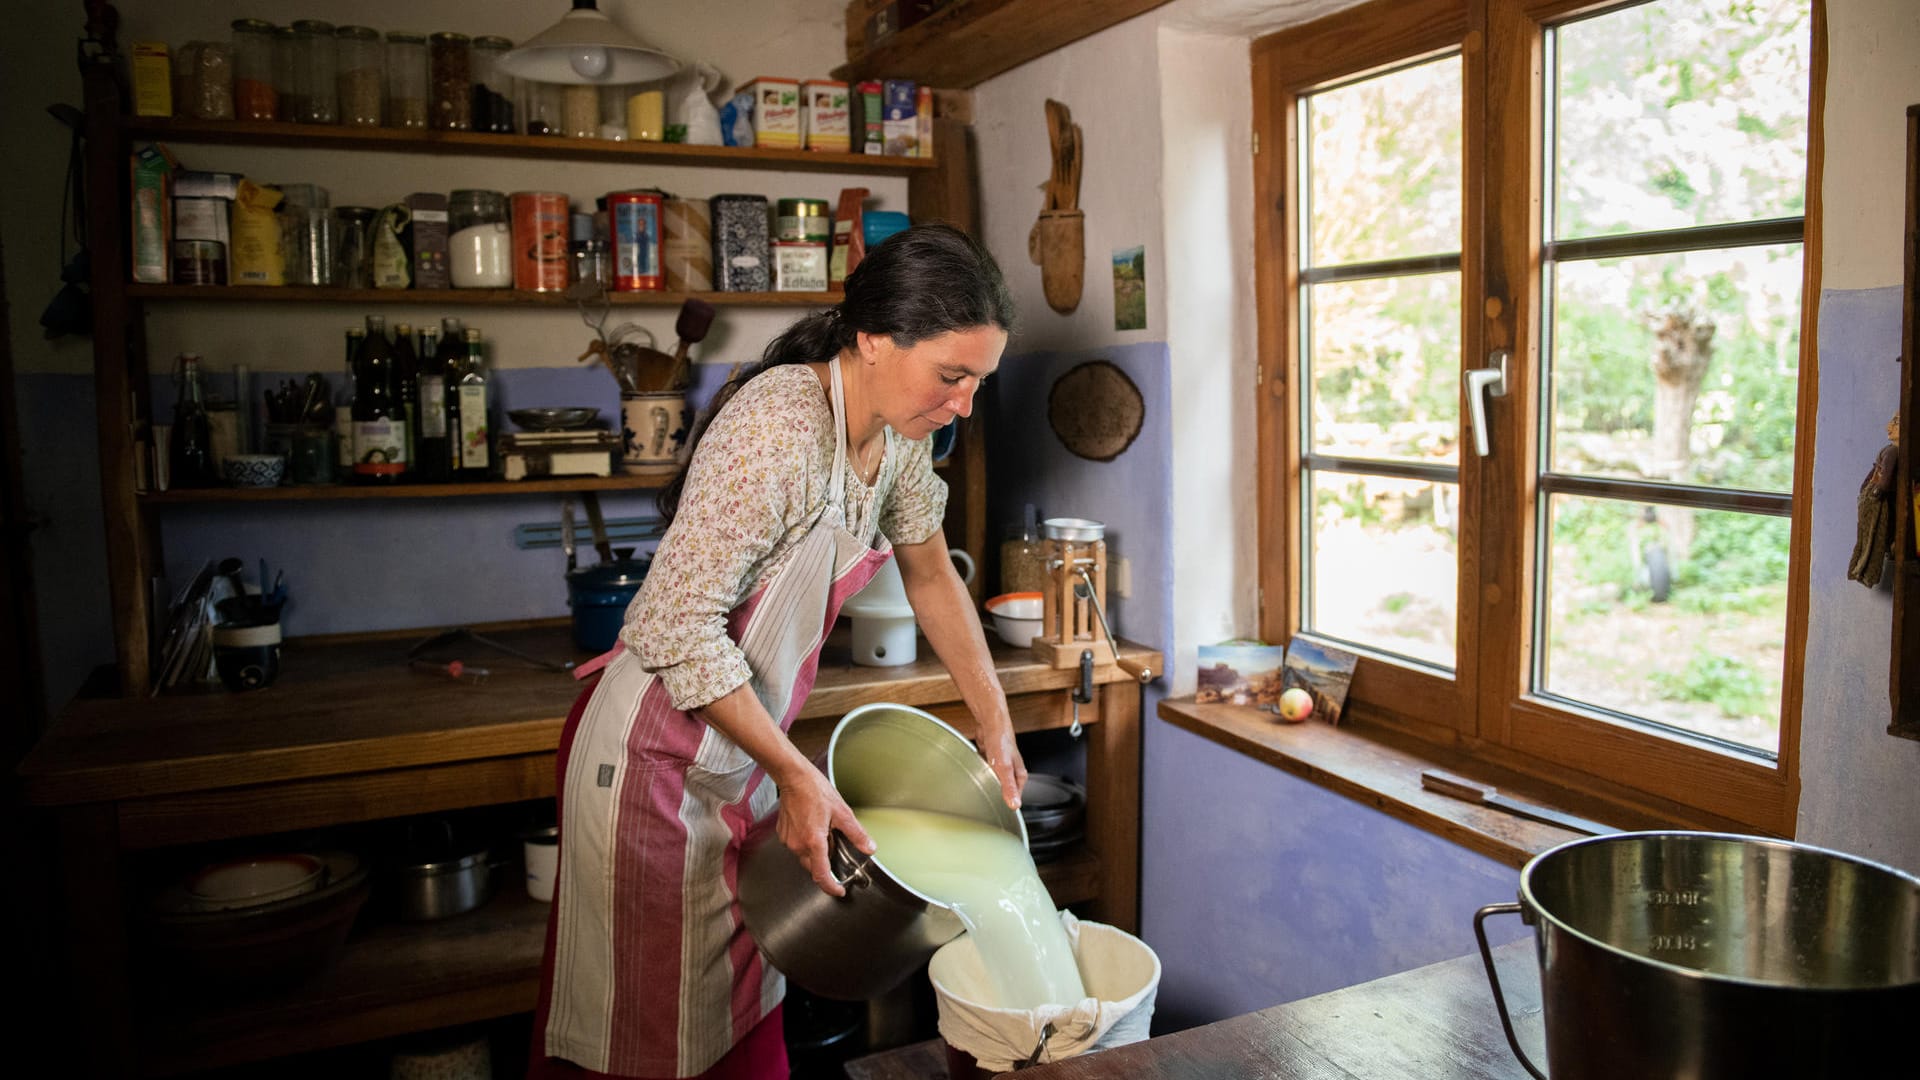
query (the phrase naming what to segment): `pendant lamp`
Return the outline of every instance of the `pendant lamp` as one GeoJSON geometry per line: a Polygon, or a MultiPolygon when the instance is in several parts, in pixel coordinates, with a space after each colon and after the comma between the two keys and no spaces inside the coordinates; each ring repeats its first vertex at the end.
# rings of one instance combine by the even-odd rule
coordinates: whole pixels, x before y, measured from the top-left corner
{"type": "Polygon", "coordinates": [[[506,74],[516,78],[545,83],[572,84],[625,84],[655,81],[676,73],[681,65],[671,56],[637,38],[596,9],[596,0],[573,0],[573,9],[551,27],[504,54],[499,64],[506,74]]]}

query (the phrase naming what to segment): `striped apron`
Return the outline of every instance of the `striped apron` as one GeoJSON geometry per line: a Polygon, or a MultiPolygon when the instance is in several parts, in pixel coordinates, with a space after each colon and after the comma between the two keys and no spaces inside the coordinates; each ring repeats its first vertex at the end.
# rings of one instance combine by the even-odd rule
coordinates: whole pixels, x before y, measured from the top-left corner
{"type": "MultiPolygon", "coordinates": [[[[785,979],[763,960],[744,929],[736,896],[738,859],[746,840],[774,827],[778,791],[756,764],[718,730],[673,707],[664,685],[621,645],[562,736],[559,757],[560,864],[549,928],[548,964],[535,1031],[547,1054],[601,1073],[664,1078],[696,1076],[711,1067],[782,1002],[785,979]]],[[[814,684],[821,645],[844,601],[865,586],[891,555],[891,544],[876,534],[872,543],[848,531],[844,517],[845,415],[838,359],[830,364],[835,451],[826,505],[781,571],[728,616],[728,634],[746,655],[753,690],[783,731],[789,729],[814,684]]]]}

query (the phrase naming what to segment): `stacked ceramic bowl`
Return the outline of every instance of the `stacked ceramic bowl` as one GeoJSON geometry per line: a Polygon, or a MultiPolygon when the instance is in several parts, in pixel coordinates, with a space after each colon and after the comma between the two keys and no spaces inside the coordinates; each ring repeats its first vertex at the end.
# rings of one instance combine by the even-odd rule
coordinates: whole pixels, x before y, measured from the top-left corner
{"type": "Polygon", "coordinates": [[[369,871],[364,861],[349,852],[262,855],[204,866],[167,884],[153,899],[146,912],[145,937],[157,964],[170,976],[197,982],[235,986],[284,984],[310,977],[334,963],[369,892],[369,871]]]}
{"type": "Polygon", "coordinates": [[[1028,833],[1028,848],[1036,864],[1052,861],[1083,841],[1086,794],[1079,785],[1064,777],[1042,773],[1032,773],[1023,792],[1020,812],[1028,833]]]}

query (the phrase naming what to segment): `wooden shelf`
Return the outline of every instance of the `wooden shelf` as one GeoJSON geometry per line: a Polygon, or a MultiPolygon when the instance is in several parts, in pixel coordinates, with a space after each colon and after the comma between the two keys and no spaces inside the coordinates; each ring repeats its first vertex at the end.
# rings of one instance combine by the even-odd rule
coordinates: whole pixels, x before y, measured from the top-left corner
{"type": "Polygon", "coordinates": [[[678,469],[669,467],[631,474],[619,474],[609,477],[571,477],[514,481],[490,481],[438,484],[400,484],[389,486],[362,486],[346,484],[300,485],[265,488],[216,488],[178,489],[139,495],[142,506],[164,506],[186,504],[249,504],[269,502],[287,502],[496,497],[562,492],[657,490],[675,477],[678,469]]]}
{"type": "Polygon", "coordinates": [[[1167,0],[970,0],[947,6],[921,22],[895,34],[879,46],[835,69],[832,76],[844,80],[899,78],[943,88],[968,88],[1034,59],[1164,4],[1167,0]]]}
{"type": "Polygon", "coordinates": [[[1057,908],[1089,902],[1099,897],[1100,887],[1101,862],[1097,855],[1082,846],[1067,852],[1054,861],[1038,864],[1037,870],[1057,908]]]}
{"type": "Polygon", "coordinates": [[[387,128],[249,121],[214,121],[126,117],[120,125],[128,137],[181,143],[281,147],[329,151],[370,151],[438,155],[468,155],[560,161],[584,161],[794,171],[908,175],[937,168],[936,159],[752,147],[701,146],[666,143],[387,128]]]}
{"type": "Polygon", "coordinates": [[[170,988],[155,987],[142,1014],[146,1021],[139,1058],[145,1075],[167,1076],[362,1042],[429,1028],[451,1026],[532,1011],[535,1007],[549,905],[531,899],[510,875],[500,874],[496,898],[478,910],[449,919],[425,923],[368,923],[376,916],[363,912],[361,928],[347,945],[338,964],[313,979],[284,990],[214,1001],[170,988]]]}
{"type": "MultiPolygon", "coordinates": [[[[245,302],[283,303],[469,305],[573,308],[576,303],[557,292],[531,292],[509,289],[350,289],[313,286],[207,286],[129,283],[124,290],[129,298],[148,301],[245,302]]],[[[679,307],[690,296],[719,306],[788,308],[837,305],[845,296],[830,292],[684,292],[645,291],[608,293],[608,300],[615,306],[679,307]]]]}

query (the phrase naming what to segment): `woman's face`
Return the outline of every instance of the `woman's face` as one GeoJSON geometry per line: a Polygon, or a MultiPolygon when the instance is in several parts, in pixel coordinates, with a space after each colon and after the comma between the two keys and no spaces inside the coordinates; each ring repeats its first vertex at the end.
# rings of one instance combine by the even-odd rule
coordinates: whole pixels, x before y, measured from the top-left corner
{"type": "Polygon", "coordinates": [[[859,334],[859,349],[879,376],[874,393],[876,407],[886,423],[908,439],[920,440],[957,418],[971,415],[974,396],[984,379],[996,370],[1008,337],[1005,331],[993,325],[946,333],[902,349],[889,336],[859,334]]]}

